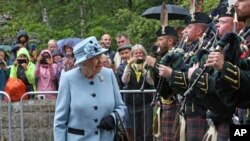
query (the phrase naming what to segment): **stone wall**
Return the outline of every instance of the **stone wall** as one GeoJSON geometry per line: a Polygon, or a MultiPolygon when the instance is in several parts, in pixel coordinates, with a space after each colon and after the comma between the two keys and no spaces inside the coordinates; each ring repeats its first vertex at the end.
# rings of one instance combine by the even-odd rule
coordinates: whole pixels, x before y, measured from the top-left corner
{"type": "MultiPolygon", "coordinates": [[[[24,136],[24,140],[27,141],[53,141],[53,123],[55,107],[55,101],[53,100],[47,101],[49,100],[33,100],[29,101],[24,101],[23,104],[23,114],[24,136]]],[[[20,113],[21,107],[20,103],[12,103],[12,135],[13,141],[20,141],[21,139],[21,122],[20,113]]],[[[8,139],[8,110],[7,103],[1,103],[0,123],[2,128],[0,132],[2,136],[1,139],[6,138],[8,139]]]]}

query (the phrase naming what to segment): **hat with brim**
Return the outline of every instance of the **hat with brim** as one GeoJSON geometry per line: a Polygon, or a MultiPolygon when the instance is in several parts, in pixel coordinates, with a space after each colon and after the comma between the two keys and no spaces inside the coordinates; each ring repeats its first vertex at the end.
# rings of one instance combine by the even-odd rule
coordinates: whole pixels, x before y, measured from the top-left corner
{"type": "Polygon", "coordinates": [[[212,20],[207,14],[200,12],[195,12],[195,13],[191,15],[194,17],[188,16],[184,19],[185,24],[189,25],[190,24],[200,23],[203,24],[208,24],[212,22],[212,20]]]}
{"type": "Polygon", "coordinates": [[[160,27],[157,31],[156,33],[157,37],[168,35],[177,37],[177,32],[174,28],[169,26],[164,26],[166,27],[160,27]]]}
{"type": "Polygon", "coordinates": [[[234,17],[235,10],[233,9],[235,8],[228,7],[224,6],[226,7],[222,7],[218,9],[217,8],[217,13],[219,16],[219,18],[224,17],[234,17]]]}
{"type": "Polygon", "coordinates": [[[117,51],[120,52],[123,50],[127,49],[131,50],[132,49],[131,45],[124,45],[122,46],[117,48],[117,51]]]}
{"type": "Polygon", "coordinates": [[[102,48],[98,42],[96,38],[97,37],[91,36],[93,37],[89,37],[85,39],[77,44],[75,46],[73,50],[75,56],[76,62],[75,60],[75,65],[77,65],[89,59],[106,52],[107,50],[108,52],[108,49],[102,48]]]}

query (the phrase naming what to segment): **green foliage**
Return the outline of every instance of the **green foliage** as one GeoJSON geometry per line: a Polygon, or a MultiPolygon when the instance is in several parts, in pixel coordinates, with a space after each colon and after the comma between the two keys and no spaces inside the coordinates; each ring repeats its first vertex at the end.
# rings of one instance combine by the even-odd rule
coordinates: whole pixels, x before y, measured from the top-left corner
{"type": "MultiPolygon", "coordinates": [[[[7,41],[10,43],[5,42],[3,43],[10,44],[15,41],[15,37],[18,30],[22,28],[27,31],[31,38],[31,44],[37,44],[40,49],[45,48],[49,39],[60,39],[68,37],[81,37],[85,38],[89,36],[95,36],[100,40],[101,35],[108,32],[113,38],[113,46],[116,47],[115,37],[118,33],[123,32],[127,33],[131,39],[132,44],[140,43],[146,47],[152,45],[156,38],[155,32],[159,26],[159,21],[147,19],[140,16],[148,7],[161,5],[163,1],[159,0],[109,0],[105,1],[97,0],[43,0],[23,0],[19,1],[15,0],[1,0],[0,11],[0,15],[9,12],[13,19],[0,27],[1,38],[10,37],[12,39],[7,41]],[[43,13],[45,8],[46,10],[48,18],[47,24],[43,20],[43,13]]],[[[205,12],[209,13],[211,9],[217,6],[218,2],[217,0],[204,0],[203,8],[205,12]]],[[[189,8],[189,0],[176,0],[177,4],[186,8],[189,8]]],[[[170,26],[183,26],[183,21],[170,21],[170,26]]],[[[173,0],[167,0],[167,3],[173,3],[173,0]]]]}
{"type": "Polygon", "coordinates": [[[120,28],[120,31],[122,31],[128,34],[133,45],[138,43],[143,45],[146,47],[151,45],[155,40],[156,39],[155,32],[159,26],[159,22],[156,20],[152,20],[146,19],[134,13],[127,9],[120,9],[116,15],[115,18],[116,19],[114,24],[117,25],[119,25],[124,28],[120,28]]]}
{"type": "Polygon", "coordinates": [[[211,12],[211,10],[215,9],[218,5],[220,1],[218,0],[204,0],[204,2],[202,6],[202,7],[204,10],[204,12],[209,13],[211,12]]]}

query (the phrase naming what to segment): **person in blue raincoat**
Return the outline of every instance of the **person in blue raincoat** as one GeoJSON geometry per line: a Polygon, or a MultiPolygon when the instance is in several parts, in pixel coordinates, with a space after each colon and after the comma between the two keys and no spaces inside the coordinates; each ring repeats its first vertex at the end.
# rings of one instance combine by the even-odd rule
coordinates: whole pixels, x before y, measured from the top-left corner
{"type": "MultiPolygon", "coordinates": [[[[10,67],[8,66],[12,64],[11,63],[9,59],[9,57],[5,50],[1,47],[0,48],[0,91],[4,91],[5,90],[5,86],[7,81],[9,77],[10,71],[10,67]]],[[[4,99],[3,98],[3,95],[0,95],[0,100],[4,99]]]]}
{"type": "Polygon", "coordinates": [[[116,79],[112,69],[102,67],[101,56],[107,49],[102,48],[95,37],[90,37],[75,45],[74,52],[76,60],[75,64],[77,67],[69,71],[62,74],[60,81],[58,98],[57,98],[54,122],[54,141],[78,141],[82,140],[87,141],[111,141],[114,137],[114,130],[116,121],[114,111],[118,113],[123,120],[127,108],[126,107],[122,99],[116,79]]]}

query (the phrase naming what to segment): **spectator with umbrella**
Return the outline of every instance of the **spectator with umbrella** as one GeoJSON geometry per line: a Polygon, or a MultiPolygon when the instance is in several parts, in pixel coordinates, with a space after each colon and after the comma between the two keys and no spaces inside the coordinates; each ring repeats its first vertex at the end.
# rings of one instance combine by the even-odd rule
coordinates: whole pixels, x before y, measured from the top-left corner
{"type": "Polygon", "coordinates": [[[58,48],[64,56],[67,54],[73,54],[73,47],[83,39],[77,38],[64,38],[66,39],[62,39],[57,42],[58,48]]]}
{"type": "Polygon", "coordinates": [[[58,73],[66,72],[70,70],[75,67],[74,64],[75,61],[73,51],[73,47],[83,39],[77,38],[66,38],[61,40],[60,40],[57,42],[58,48],[61,52],[64,57],[63,58],[63,69],[58,73]]]}

